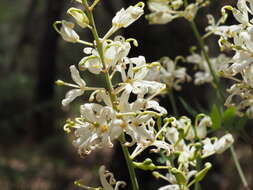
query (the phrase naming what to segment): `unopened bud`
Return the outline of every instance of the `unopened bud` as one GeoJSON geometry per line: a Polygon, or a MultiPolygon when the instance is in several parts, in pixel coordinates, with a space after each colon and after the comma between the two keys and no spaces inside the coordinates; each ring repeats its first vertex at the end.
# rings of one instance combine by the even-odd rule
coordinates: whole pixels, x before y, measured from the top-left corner
{"type": "Polygon", "coordinates": [[[59,86],[61,86],[65,85],[65,82],[61,80],[57,80],[56,82],[55,80],[55,84],[59,86]]]}
{"type": "Polygon", "coordinates": [[[157,179],[161,178],[160,177],[160,173],[155,171],[151,173],[153,174],[152,175],[157,179]]]}
{"type": "Polygon", "coordinates": [[[80,9],[76,8],[75,8],[71,7],[73,8],[68,9],[67,13],[71,15],[76,21],[79,26],[83,28],[87,27],[89,24],[89,20],[85,13],[80,9]]]}

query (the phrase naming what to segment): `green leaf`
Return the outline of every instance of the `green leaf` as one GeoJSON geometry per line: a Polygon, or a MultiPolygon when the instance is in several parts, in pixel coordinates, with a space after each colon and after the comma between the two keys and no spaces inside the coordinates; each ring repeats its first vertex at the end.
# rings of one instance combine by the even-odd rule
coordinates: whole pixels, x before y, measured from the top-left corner
{"type": "Polygon", "coordinates": [[[176,178],[177,182],[181,185],[185,185],[187,183],[187,179],[183,172],[175,168],[173,168],[172,167],[171,172],[176,178]]]}
{"type": "Polygon", "coordinates": [[[157,122],[158,132],[161,128],[162,124],[162,118],[160,117],[158,117],[157,122]]]}
{"type": "Polygon", "coordinates": [[[134,166],[134,167],[144,170],[148,171],[146,170],[148,170],[152,171],[156,169],[156,166],[155,166],[150,158],[146,158],[143,162],[132,162],[134,166]]]}
{"type": "Polygon", "coordinates": [[[194,117],[199,113],[192,107],[183,100],[183,98],[179,97],[179,99],[182,105],[186,111],[194,117]]]}
{"type": "Polygon", "coordinates": [[[247,123],[247,121],[250,119],[246,116],[244,116],[235,121],[235,128],[238,132],[242,130],[245,126],[247,123]]]}
{"type": "Polygon", "coordinates": [[[196,174],[195,179],[195,183],[199,182],[205,177],[207,173],[211,168],[212,167],[211,163],[207,162],[205,165],[205,168],[201,170],[201,171],[196,174]]]}
{"type": "Polygon", "coordinates": [[[229,128],[233,127],[233,123],[236,117],[236,108],[234,107],[228,107],[230,108],[226,109],[223,115],[223,127],[224,125],[225,129],[229,129],[229,128]]]}
{"type": "Polygon", "coordinates": [[[220,112],[216,104],[213,104],[212,107],[211,111],[210,116],[212,120],[213,125],[210,127],[214,130],[218,130],[221,126],[222,120],[220,112]]]}

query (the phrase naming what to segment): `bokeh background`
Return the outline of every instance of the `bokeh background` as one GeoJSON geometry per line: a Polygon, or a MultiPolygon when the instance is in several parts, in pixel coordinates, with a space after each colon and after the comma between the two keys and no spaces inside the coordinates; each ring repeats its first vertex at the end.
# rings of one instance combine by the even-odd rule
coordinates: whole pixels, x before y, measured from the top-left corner
{"type": "MultiPolygon", "coordinates": [[[[87,185],[98,185],[97,172],[99,165],[104,164],[114,172],[116,179],[129,180],[124,160],[120,149],[116,143],[114,149],[106,149],[95,151],[89,157],[81,158],[71,144],[72,138],[64,133],[62,127],[66,119],[78,115],[80,99],[71,104],[69,108],[63,109],[60,102],[68,88],[55,86],[53,81],[60,79],[70,82],[69,65],[77,64],[84,55],[82,51],[83,46],[77,44],[65,43],[52,28],[52,24],[55,20],[70,19],[66,14],[66,10],[72,6],[79,5],[73,0],[0,0],[0,6],[0,125],[0,190],[67,190],[80,189],[72,183],[80,178],[87,185]]],[[[164,56],[175,57],[179,55],[185,56],[189,54],[189,47],[197,44],[189,25],[185,20],[179,19],[167,25],[150,25],[143,17],[128,28],[117,33],[127,38],[133,37],[139,40],[139,48],[132,48],[130,56],[145,55],[147,61],[155,61],[164,56]]],[[[213,169],[202,183],[202,189],[229,189],[234,190],[243,189],[238,175],[229,152],[209,159],[214,163],[213,169]]],[[[252,184],[253,159],[252,155],[253,141],[252,127],[250,121],[245,128],[238,131],[231,130],[236,136],[236,149],[249,183],[252,184]]],[[[191,105],[201,111],[209,111],[214,100],[213,92],[208,85],[197,87],[187,83],[181,92],[175,92],[175,97],[180,97],[191,105]]],[[[111,27],[111,20],[118,10],[131,4],[134,4],[138,1],[122,0],[102,0],[95,10],[95,18],[99,32],[102,36],[111,27]]],[[[237,1],[227,0],[212,0],[212,4],[198,13],[196,21],[202,33],[207,23],[206,14],[211,12],[218,19],[221,7],[226,4],[235,4],[237,1]]],[[[165,183],[154,180],[151,174],[137,171],[142,190],[153,190],[165,183]]],[[[82,73],[88,84],[101,86],[104,84],[102,78],[86,73],[82,73]]],[[[218,50],[216,37],[207,39],[210,55],[216,55],[218,50]]],[[[91,36],[88,30],[77,30],[83,40],[91,41],[91,36]]],[[[160,103],[172,113],[169,97],[163,96],[160,103]]],[[[177,106],[181,115],[189,115],[182,103],[177,99],[177,106]]],[[[81,101],[86,101],[88,96],[84,96],[81,101]]],[[[231,17],[229,23],[235,22],[231,17]]]]}

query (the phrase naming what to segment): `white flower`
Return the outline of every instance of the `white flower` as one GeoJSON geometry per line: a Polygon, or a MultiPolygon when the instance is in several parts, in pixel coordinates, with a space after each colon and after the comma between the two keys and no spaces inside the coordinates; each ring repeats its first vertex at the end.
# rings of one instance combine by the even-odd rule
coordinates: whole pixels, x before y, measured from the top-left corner
{"type": "Polygon", "coordinates": [[[251,77],[250,73],[248,73],[244,75],[244,80],[248,81],[247,82],[247,84],[245,81],[239,82],[233,85],[227,90],[230,94],[227,99],[225,103],[226,106],[236,106],[237,110],[237,113],[242,116],[242,115],[246,114],[248,117],[252,118],[253,116],[253,91],[251,86],[248,86],[253,84],[250,83],[251,77]],[[236,102],[240,101],[239,102],[239,103],[236,102]],[[250,78],[245,78],[248,77],[250,78]]]}
{"type": "Polygon", "coordinates": [[[200,139],[202,139],[206,137],[207,133],[207,127],[213,126],[212,125],[212,121],[210,117],[208,116],[204,116],[199,123],[197,127],[197,134],[200,139]]]}
{"type": "Polygon", "coordinates": [[[59,33],[60,33],[62,37],[65,41],[75,43],[79,40],[79,36],[73,29],[75,25],[74,24],[74,23],[63,20],[61,22],[62,25],[59,33]]]}
{"type": "Polygon", "coordinates": [[[182,67],[178,67],[174,61],[167,57],[163,57],[161,60],[162,66],[161,64],[161,68],[159,68],[159,70],[156,68],[151,68],[149,72],[145,78],[147,80],[154,80],[156,81],[165,83],[169,89],[173,88],[176,90],[181,90],[181,83],[188,82],[192,79],[191,78],[186,72],[186,68],[182,67]]]}
{"type": "MultiPolygon", "coordinates": [[[[124,123],[123,123],[122,127],[126,133],[130,135],[132,139],[132,144],[137,142],[142,144],[146,144],[153,141],[155,136],[153,126],[154,128],[154,123],[152,119],[153,115],[149,114],[142,114],[144,115],[123,116],[124,123]]],[[[134,102],[130,104],[128,101],[129,99],[129,95],[122,95],[120,100],[119,111],[123,113],[129,113],[127,112],[137,113],[141,111],[144,107],[146,103],[144,99],[138,99],[134,102]]]]}
{"type": "Polygon", "coordinates": [[[234,139],[232,135],[230,134],[226,134],[217,141],[216,141],[214,145],[215,151],[216,153],[220,154],[222,153],[227,149],[234,143],[234,139]]]}
{"type": "MultiPolygon", "coordinates": [[[[208,64],[203,56],[196,53],[194,53],[186,58],[187,62],[193,63],[197,65],[200,70],[201,71],[196,72],[194,76],[195,80],[194,79],[194,84],[199,85],[206,83],[209,83],[213,81],[213,77],[209,68],[208,64]]],[[[227,69],[231,60],[230,58],[223,54],[218,55],[220,56],[210,58],[210,62],[213,70],[218,76],[227,69]]]]}
{"type": "Polygon", "coordinates": [[[112,20],[112,23],[114,27],[118,28],[122,28],[122,27],[126,28],[127,27],[135,21],[142,15],[143,15],[144,11],[144,3],[140,2],[134,6],[129,6],[126,10],[123,8],[118,12],[116,14],[112,20]]]}
{"type": "Polygon", "coordinates": [[[157,190],[180,190],[180,189],[179,185],[175,184],[171,185],[167,185],[160,188],[157,190]]]}
{"type": "Polygon", "coordinates": [[[216,140],[213,144],[210,138],[205,138],[207,139],[202,140],[203,145],[202,156],[204,158],[214,154],[215,153],[215,149],[214,144],[216,142],[216,140]]]}
{"type": "Polygon", "coordinates": [[[94,74],[100,74],[101,70],[102,72],[103,66],[103,65],[101,61],[97,51],[95,49],[91,48],[85,48],[84,51],[86,54],[88,49],[89,49],[89,55],[90,53],[93,55],[87,56],[85,57],[80,60],[79,65],[80,70],[84,70],[88,69],[89,71],[90,72],[94,74]]]}
{"type": "Polygon", "coordinates": [[[167,0],[149,0],[148,2],[148,6],[151,12],[150,14],[145,17],[149,20],[150,24],[165,24],[177,18],[183,17],[184,18],[191,21],[195,16],[197,13],[198,9],[206,5],[207,4],[203,1],[196,1],[195,3],[191,3],[184,7],[184,2],[181,0],[175,0],[171,1],[167,0]]]}
{"type": "Polygon", "coordinates": [[[110,43],[109,42],[107,46],[105,46],[104,55],[104,60],[106,64],[110,67],[116,66],[115,65],[129,54],[131,46],[130,47],[130,43],[125,40],[124,37],[120,36],[116,36],[114,39],[114,41],[110,43]]]}
{"type": "Polygon", "coordinates": [[[154,127],[155,123],[153,119],[152,119],[155,115],[160,114],[165,114],[168,112],[156,102],[152,100],[147,100],[142,98],[138,98],[135,102],[129,103],[129,98],[131,90],[131,88],[124,91],[123,91],[119,99],[119,103],[118,108],[121,115],[122,113],[122,119],[123,121],[121,125],[122,129],[129,135],[131,136],[132,140],[133,141],[129,144],[131,145],[137,142],[144,145],[152,143],[155,139],[154,127]],[[123,113],[131,113],[129,114],[123,115],[125,114],[123,113]],[[147,111],[147,113],[144,112],[147,111]]]}
{"type": "Polygon", "coordinates": [[[158,12],[165,12],[169,10],[168,1],[166,0],[160,0],[162,1],[158,0],[149,0],[148,3],[148,7],[151,11],[158,12]]]}
{"type": "Polygon", "coordinates": [[[123,181],[116,181],[114,177],[113,173],[112,173],[107,170],[106,169],[104,165],[103,165],[99,167],[99,176],[102,187],[96,187],[98,188],[92,187],[91,187],[84,185],[77,181],[74,183],[77,184],[79,187],[79,184],[82,188],[86,189],[95,190],[119,190],[120,187],[122,187],[126,186],[126,183],[123,181]]]}
{"type": "MultiPolygon", "coordinates": [[[[105,41],[103,44],[104,63],[108,69],[109,68],[114,67],[118,62],[122,61],[123,58],[127,56],[129,52],[131,47],[129,42],[126,42],[124,38],[120,36],[116,36],[114,41],[105,41]]],[[[103,64],[101,61],[101,57],[100,59],[99,54],[96,49],[90,48],[84,48],[84,53],[90,55],[85,57],[79,62],[79,68],[83,70],[88,69],[91,73],[95,74],[99,74],[102,70],[103,68],[103,64]]]]}
{"type": "Polygon", "coordinates": [[[146,16],[147,19],[149,20],[150,24],[165,24],[172,21],[174,19],[179,17],[179,15],[175,14],[173,14],[173,10],[169,7],[168,1],[163,1],[149,0],[148,2],[148,6],[152,13],[146,16]]]}
{"type": "Polygon", "coordinates": [[[229,26],[224,25],[219,27],[218,24],[216,26],[212,25],[210,31],[213,31],[215,34],[220,36],[219,44],[222,49],[227,48],[235,52],[233,57],[229,62],[229,67],[222,69],[222,76],[230,79],[237,82],[227,90],[230,94],[227,99],[225,103],[226,106],[236,106],[238,115],[242,115],[245,114],[252,117],[252,109],[253,111],[252,102],[253,102],[252,89],[253,85],[252,84],[253,80],[252,73],[252,64],[253,60],[252,56],[253,50],[253,31],[252,20],[251,18],[253,14],[253,1],[245,0],[238,0],[237,9],[230,6],[226,6],[227,9],[232,11],[235,18],[240,24],[229,26]]]}
{"type": "Polygon", "coordinates": [[[185,11],[183,13],[183,17],[190,21],[194,19],[196,15],[199,8],[197,4],[189,4],[185,9],[185,11]]]}
{"type": "MultiPolygon", "coordinates": [[[[199,139],[204,139],[206,137],[207,133],[207,127],[210,127],[212,124],[211,118],[210,117],[205,115],[200,121],[196,127],[196,132],[199,139]]],[[[184,137],[188,140],[193,140],[195,137],[195,135],[193,127],[190,127],[190,128],[186,137],[184,137]]]]}
{"type": "Polygon", "coordinates": [[[174,144],[178,141],[179,137],[179,133],[175,127],[169,127],[166,131],[166,135],[165,135],[167,140],[172,144],[174,144]]]}
{"type": "Polygon", "coordinates": [[[103,190],[118,190],[120,186],[124,186],[123,187],[127,184],[123,181],[116,181],[112,173],[108,171],[107,172],[105,166],[101,166],[99,169],[99,174],[101,185],[102,183],[103,190]]]}
{"type": "Polygon", "coordinates": [[[87,27],[89,25],[89,21],[87,16],[86,15],[81,9],[75,8],[71,7],[73,8],[68,9],[67,13],[71,15],[76,21],[79,26],[83,28],[87,27]]]}
{"type": "MultiPolygon", "coordinates": [[[[248,12],[250,12],[252,15],[252,10],[248,8],[247,3],[246,5],[247,0],[238,0],[237,5],[238,9],[234,8],[233,7],[232,12],[236,20],[241,23],[247,25],[249,22],[248,12]]],[[[252,2],[250,0],[249,2],[251,3],[251,7],[252,6],[252,2]]]]}
{"type": "Polygon", "coordinates": [[[223,36],[226,40],[229,37],[231,37],[239,31],[241,30],[241,26],[240,25],[222,26],[213,25],[206,27],[206,30],[211,32],[216,35],[223,36]]]}
{"type": "Polygon", "coordinates": [[[149,21],[150,24],[166,24],[170,22],[174,19],[178,17],[179,16],[173,16],[172,14],[166,13],[168,14],[161,12],[156,12],[152,13],[146,16],[146,17],[149,21]]]}
{"type": "Polygon", "coordinates": [[[178,158],[178,162],[183,164],[187,164],[186,165],[190,162],[194,162],[192,160],[193,157],[194,159],[194,155],[196,150],[195,146],[189,147],[191,146],[185,146],[184,150],[181,152],[178,158]]]}
{"type": "Polygon", "coordinates": [[[79,72],[74,65],[71,65],[70,68],[71,76],[73,80],[77,85],[69,85],[74,87],[78,89],[73,89],[67,92],[65,97],[66,98],[62,100],[62,105],[65,106],[66,106],[71,102],[77,97],[83,95],[84,92],[86,88],[86,83],[80,76],[79,72]]]}
{"type": "Polygon", "coordinates": [[[144,79],[147,75],[149,71],[148,64],[146,64],[146,62],[145,57],[141,56],[139,56],[139,57],[127,59],[122,64],[117,67],[117,69],[121,74],[122,79],[123,83],[121,84],[123,88],[127,89],[131,92],[138,95],[138,97],[142,98],[146,94],[155,94],[155,93],[159,94],[166,87],[165,84],[153,81],[148,81],[144,79]],[[125,65],[129,65],[128,69],[127,74],[125,70],[127,66],[125,65]]]}
{"type": "Polygon", "coordinates": [[[120,136],[122,132],[122,128],[120,127],[121,121],[115,117],[115,113],[112,108],[107,106],[103,107],[102,105],[96,104],[85,104],[80,107],[81,117],[77,121],[74,127],[75,129],[76,127],[75,136],[78,138],[72,142],[78,149],[79,154],[83,155],[88,154],[93,150],[97,148],[108,147],[113,147],[112,141],[120,136]]]}

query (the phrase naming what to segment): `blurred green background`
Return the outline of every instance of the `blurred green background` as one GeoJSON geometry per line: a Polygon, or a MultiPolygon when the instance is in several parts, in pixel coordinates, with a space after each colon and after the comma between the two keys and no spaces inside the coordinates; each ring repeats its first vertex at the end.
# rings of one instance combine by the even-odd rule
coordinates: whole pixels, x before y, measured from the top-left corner
{"type": "MultiPolygon", "coordinates": [[[[73,137],[68,137],[63,131],[62,127],[66,119],[78,115],[80,100],[87,100],[87,96],[79,99],[71,104],[70,108],[62,109],[61,100],[68,88],[55,86],[53,81],[60,79],[67,81],[71,81],[69,73],[69,65],[77,64],[84,55],[81,45],[64,42],[52,28],[52,24],[55,20],[70,19],[65,13],[69,7],[79,5],[73,0],[0,0],[0,8],[0,110],[0,190],[66,190],[79,189],[73,185],[74,180],[82,179],[86,185],[98,185],[97,174],[98,166],[104,164],[114,172],[116,179],[129,181],[126,168],[119,147],[115,144],[115,150],[107,149],[99,150],[84,158],[80,158],[71,143],[73,137]]],[[[189,55],[189,46],[196,45],[196,41],[187,22],[182,19],[177,20],[167,25],[150,25],[143,17],[128,28],[117,33],[127,38],[133,37],[139,41],[139,48],[133,48],[129,56],[145,55],[147,61],[155,61],[164,56],[176,57],[178,55],[189,55]]],[[[228,152],[210,160],[215,163],[214,167],[202,184],[203,189],[243,189],[238,175],[228,152]]],[[[111,20],[118,10],[131,4],[135,4],[138,1],[122,0],[102,0],[95,10],[95,18],[99,32],[102,36],[111,27],[111,20]]],[[[175,92],[176,97],[180,96],[191,105],[205,110],[209,110],[213,101],[212,97],[213,93],[208,85],[197,87],[190,84],[185,84],[182,92],[175,92]]],[[[252,130],[250,125],[237,135],[236,148],[249,182],[252,184],[252,130]],[[247,133],[247,139],[243,134],[247,133]]],[[[197,17],[197,24],[203,33],[206,22],[205,14],[211,12],[218,19],[221,6],[228,4],[236,4],[231,0],[213,0],[211,6],[201,10],[197,17]]],[[[150,173],[138,172],[141,189],[150,190],[156,189],[163,184],[155,180],[150,173]]],[[[104,80],[85,71],[83,75],[88,84],[102,86],[104,80]]],[[[211,55],[215,55],[218,51],[216,38],[209,38],[208,43],[211,55]]],[[[92,41],[91,36],[88,30],[77,31],[83,40],[92,41]]],[[[161,97],[161,104],[170,110],[171,106],[168,97],[161,97]]],[[[176,101],[181,114],[188,114],[180,102],[176,101]]],[[[230,24],[235,21],[229,20],[230,24]]]]}

